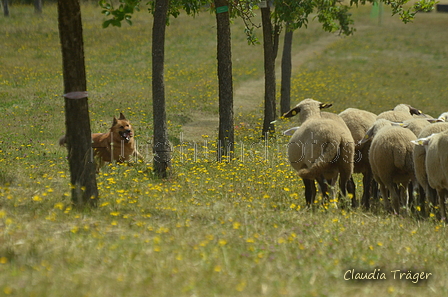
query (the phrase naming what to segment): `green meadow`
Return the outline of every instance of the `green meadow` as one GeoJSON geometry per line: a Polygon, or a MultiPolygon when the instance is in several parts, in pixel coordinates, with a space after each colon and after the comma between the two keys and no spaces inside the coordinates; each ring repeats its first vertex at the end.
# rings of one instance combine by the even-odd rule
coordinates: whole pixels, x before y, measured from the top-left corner
{"type": "MultiPolygon", "coordinates": [[[[393,217],[376,204],[370,211],[318,203],[311,209],[305,208],[303,184],[288,163],[285,155],[288,138],[280,132],[297,124],[297,119],[277,121],[276,136],[261,140],[263,89],[255,87],[263,75],[262,45],[247,45],[241,21],[235,19],[232,25],[233,64],[235,95],[235,159],[216,163],[217,109],[216,32],[215,17],[206,11],[193,18],[184,14],[172,20],[167,30],[165,70],[169,134],[173,145],[172,174],[168,180],[157,179],[152,175],[151,17],[144,9],[133,17],[133,26],[102,29],[103,16],[99,7],[92,4],[82,5],[85,53],[88,81],[90,119],[93,132],[106,132],[115,116],[123,112],[135,127],[135,138],[146,161],[129,164],[109,164],[97,176],[100,198],[98,208],[79,211],[71,207],[67,152],[56,143],[65,130],[61,59],[56,7],[48,4],[38,17],[29,6],[10,6],[10,18],[0,17],[0,190],[0,296],[365,296],[448,296],[448,250],[446,225],[437,221],[434,214],[423,220],[409,214],[393,217]],[[256,93],[237,92],[243,88],[254,89],[256,93]],[[364,275],[372,280],[354,280],[364,275]]],[[[386,9],[380,27],[369,6],[352,10],[358,30],[354,36],[335,38],[314,23],[294,34],[293,56],[297,59],[292,80],[292,105],[307,97],[333,104],[333,112],[355,107],[379,113],[401,103],[408,103],[435,117],[448,109],[447,93],[448,53],[448,15],[434,12],[417,15],[413,23],[403,24],[386,9]]],[[[360,197],[362,176],[354,175],[360,197]]]]}

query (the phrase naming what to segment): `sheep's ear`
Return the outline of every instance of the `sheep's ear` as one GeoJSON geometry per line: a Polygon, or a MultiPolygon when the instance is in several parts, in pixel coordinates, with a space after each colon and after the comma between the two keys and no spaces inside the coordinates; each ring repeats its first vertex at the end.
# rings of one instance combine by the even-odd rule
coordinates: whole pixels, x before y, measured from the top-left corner
{"type": "Polygon", "coordinates": [[[422,145],[420,146],[428,145],[429,141],[431,137],[427,137],[425,138],[421,138],[414,140],[412,140],[410,141],[416,145],[422,145]]]}
{"type": "Polygon", "coordinates": [[[328,108],[332,106],[332,104],[321,103],[320,105],[320,109],[328,108]]]}
{"type": "Polygon", "coordinates": [[[416,145],[423,145],[422,139],[417,139],[415,140],[411,140],[411,144],[412,143],[416,145]]]}
{"type": "Polygon", "coordinates": [[[409,106],[411,116],[412,115],[421,115],[422,113],[423,112],[411,106],[409,106]]]}
{"type": "Polygon", "coordinates": [[[445,120],[440,118],[436,119],[432,118],[431,119],[427,119],[428,122],[433,123],[441,122],[445,122],[445,120]]]}
{"type": "Polygon", "coordinates": [[[366,133],[362,140],[359,141],[359,144],[363,144],[371,140],[372,140],[374,132],[374,131],[373,127],[369,129],[366,133]]]}
{"type": "Polygon", "coordinates": [[[283,134],[284,135],[288,136],[292,136],[295,132],[297,130],[301,127],[299,125],[298,127],[294,127],[284,131],[283,134]]]}
{"type": "Polygon", "coordinates": [[[420,138],[415,140],[411,140],[411,142],[417,145],[423,145],[421,146],[428,145],[430,141],[435,135],[440,134],[438,133],[434,133],[429,136],[424,138],[420,138]]]}
{"type": "Polygon", "coordinates": [[[409,123],[396,122],[392,122],[391,125],[393,126],[397,126],[401,127],[406,128],[409,126],[409,123]]]}
{"type": "Polygon", "coordinates": [[[284,114],[283,115],[284,118],[288,118],[292,117],[296,115],[300,112],[300,107],[297,106],[293,108],[284,114]]]}

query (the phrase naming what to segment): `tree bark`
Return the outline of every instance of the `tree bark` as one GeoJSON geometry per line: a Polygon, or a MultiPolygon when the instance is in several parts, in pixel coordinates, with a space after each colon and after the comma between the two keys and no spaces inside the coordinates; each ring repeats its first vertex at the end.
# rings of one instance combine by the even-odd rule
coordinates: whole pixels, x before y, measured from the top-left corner
{"type": "Polygon", "coordinates": [[[281,89],[280,110],[282,115],[290,110],[290,99],[291,83],[292,63],[291,59],[293,32],[293,31],[285,29],[285,32],[281,66],[281,89]]]}
{"type": "Polygon", "coordinates": [[[68,158],[71,177],[72,195],[72,202],[77,206],[96,206],[98,198],[98,192],[96,180],[96,172],[93,160],[93,154],[90,124],[87,95],[79,96],[69,95],[75,92],[86,92],[86,80],[81,15],[79,0],[58,0],[58,21],[63,63],[63,71],[65,106],[66,140],[68,152],[68,158]]]}
{"type": "Polygon", "coordinates": [[[34,10],[35,14],[41,14],[42,12],[42,0],[34,0],[34,10]]]}
{"type": "Polygon", "coordinates": [[[228,0],[215,0],[214,3],[217,10],[216,12],[217,32],[217,54],[218,70],[219,92],[219,124],[218,147],[218,161],[222,161],[223,156],[229,156],[232,160],[234,149],[234,124],[233,101],[232,59],[231,58],[231,41],[230,18],[228,10],[228,0]]]}
{"type": "Polygon", "coordinates": [[[155,174],[160,178],[164,178],[168,177],[169,168],[171,167],[171,146],[168,139],[166,112],[164,73],[164,59],[165,37],[166,21],[169,4],[169,0],[156,0],[155,4],[154,19],[152,37],[152,82],[153,104],[154,143],[153,148],[154,156],[153,165],[155,174]]]}
{"type": "Polygon", "coordinates": [[[8,0],[2,0],[3,8],[4,16],[7,17],[9,16],[9,4],[8,0]]]}
{"type": "Polygon", "coordinates": [[[269,5],[267,6],[269,7],[261,8],[262,16],[263,37],[264,57],[265,84],[264,107],[264,120],[262,133],[264,137],[266,134],[275,132],[275,126],[270,123],[276,119],[276,104],[275,100],[276,96],[276,87],[275,64],[275,56],[274,37],[272,25],[270,17],[271,15],[271,11],[269,5]]]}

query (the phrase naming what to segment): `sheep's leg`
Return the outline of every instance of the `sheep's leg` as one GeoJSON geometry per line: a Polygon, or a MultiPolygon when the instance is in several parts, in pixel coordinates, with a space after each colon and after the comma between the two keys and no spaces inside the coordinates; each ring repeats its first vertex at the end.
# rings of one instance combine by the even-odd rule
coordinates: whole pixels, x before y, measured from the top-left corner
{"type": "Polygon", "coordinates": [[[420,208],[420,214],[422,217],[426,217],[426,209],[425,204],[426,198],[426,194],[422,186],[419,185],[418,190],[418,205],[420,208]]]}
{"type": "MultiPolygon", "coordinates": [[[[347,172],[352,172],[348,170],[348,169],[341,166],[340,170],[339,179],[339,185],[341,192],[344,197],[346,197],[347,193],[347,186],[351,176],[352,175],[347,172]]],[[[354,195],[352,198],[352,207],[356,206],[356,198],[354,195]]],[[[346,165],[345,163],[344,166],[346,165]]]]}
{"type": "Polygon", "coordinates": [[[410,200],[409,195],[409,184],[396,184],[396,188],[399,199],[399,208],[408,207],[409,207],[410,200]]]}
{"type": "Polygon", "coordinates": [[[394,183],[388,187],[391,195],[392,205],[392,206],[394,213],[398,215],[399,214],[400,202],[400,190],[396,184],[394,183]]]}
{"type": "Polygon", "coordinates": [[[346,196],[347,192],[347,187],[348,179],[349,181],[350,177],[344,177],[341,173],[340,176],[340,181],[339,183],[341,192],[344,197],[346,196]]]}
{"type": "Polygon", "coordinates": [[[384,184],[380,183],[379,185],[382,197],[384,201],[384,207],[386,211],[390,211],[391,209],[390,203],[389,200],[389,195],[388,190],[384,184]]]}
{"type": "Polygon", "coordinates": [[[361,199],[362,208],[363,206],[365,209],[369,209],[370,207],[370,196],[372,184],[372,174],[369,170],[369,172],[365,172],[363,175],[363,195],[361,199]]]}
{"type": "Polygon", "coordinates": [[[314,202],[316,194],[316,189],[314,180],[303,179],[303,182],[305,186],[305,195],[306,203],[307,207],[311,207],[314,202]]]}
{"type": "Polygon", "coordinates": [[[411,181],[407,186],[408,189],[407,190],[408,195],[407,196],[407,200],[404,201],[406,207],[412,210],[414,209],[415,201],[416,201],[414,193],[414,182],[411,181]]]}
{"type": "Polygon", "coordinates": [[[335,178],[330,180],[330,197],[331,197],[330,201],[333,201],[334,204],[337,209],[336,194],[337,196],[336,185],[337,179],[335,178]]]}
{"type": "Polygon", "coordinates": [[[328,185],[325,180],[324,178],[321,178],[317,179],[317,180],[319,187],[319,189],[321,193],[322,199],[328,199],[329,195],[329,190],[328,185]]]}
{"type": "Polygon", "coordinates": [[[351,202],[352,203],[352,207],[357,207],[356,192],[356,187],[353,178],[353,176],[351,176],[347,183],[347,192],[352,195],[351,202]]]}
{"type": "Polygon", "coordinates": [[[329,196],[329,189],[328,184],[324,178],[322,177],[321,177],[317,179],[317,180],[322,197],[322,201],[327,200],[328,200],[329,196]]]}
{"type": "Polygon", "coordinates": [[[438,203],[437,196],[438,195],[436,190],[432,188],[428,185],[426,191],[428,199],[428,202],[433,206],[434,206],[438,203]]]}
{"type": "Polygon", "coordinates": [[[409,211],[410,209],[414,199],[413,200],[414,195],[410,193],[410,191],[413,192],[413,189],[412,182],[410,183],[404,184],[400,186],[400,193],[399,191],[401,204],[400,207],[405,206],[409,214],[409,211]]]}
{"type": "Polygon", "coordinates": [[[349,180],[347,182],[346,187],[346,191],[351,194],[354,196],[352,197],[357,197],[355,196],[356,194],[356,188],[353,178],[353,176],[351,176],[349,180]]]}
{"type": "Polygon", "coordinates": [[[372,197],[373,201],[379,201],[379,186],[377,182],[373,179],[371,181],[371,186],[370,190],[372,194],[372,197]]]}
{"type": "Polygon", "coordinates": [[[346,181],[345,188],[341,177],[339,180],[339,186],[340,192],[338,193],[340,199],[342,195],[345,198],[347,196],[347,192],[352,195],[348,195],[351,196],[351,206],[353,207],[357,207],[356,192],[356,188],[353,179],[352,175],[347,182],[346,181]]]}
{"type": "Polygon", "coordinates": [[[446,221],[445,201],[448,191],[445,189],[440,189],[442,190],[438,190],[439,201],[440,211],[441,221],[446,221]]]}

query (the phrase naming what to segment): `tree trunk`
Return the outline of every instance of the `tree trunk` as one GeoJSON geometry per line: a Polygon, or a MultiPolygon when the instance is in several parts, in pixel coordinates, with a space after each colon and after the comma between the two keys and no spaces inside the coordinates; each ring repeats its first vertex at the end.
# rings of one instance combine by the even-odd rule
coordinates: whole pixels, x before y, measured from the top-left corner
{"type": "Polygon", "coordinates": [[[8,0],[2,0],[3,8],[4,16],[7,17],[9,16],[9,5],[8,0]]]}
{"type": "Polygon", "coordinates": [[[223,156],[229,156],[232,160],[234,149],[234,136],[233,91],[232,71],[231,48],[231,41],[230,18],[228,10],[228,0],[215,0],[217,29],[217,51],[218,69],[219,91],[219,124],[218,147],[218,161],[222,160],[223,156]]]}
{"type": "Polygon", "coordinates": [[[269,7],[261,8],[262,16],[263,37],[264,57],[265,84],[264,107],[264,120],[262,133],[264,137],[266,134],[275,132],[275,125],[270,123],[276,119],[276,104],[275,100],[276,96],[276,87],[275,64],[275,56],[274,37],[271,19],[271,13],[269,5],[267,6],[269,7]]]}
{"type": "Polygon", "coordinates": [[[34,0],[34,10],[35,14],[41,14],[42,12],[42,0],[34,0]]]}
{"type": "Polygon", "coordinates": [[[290,110],[290,99],[291,83],[292,63],[291,59],[292,59],[291,55],[292,47],[293,31],[285,29],[283,52],[282,57],[281,74],[282,72],[281,79],[281,96],[280,109],[282,115],[290,110]]]}
{"type": "Polygon", "coordinates": [[[171,165],[171,147],[168,138],[166,114],[165,89],[164,78],[164,59],[165,37],[166,22],[169,0],[156,0],[155,4],[154,19],[152,37],[152,82],[153,104],[154,145],[153,147],[154,157],[153,164],[155,174],[162,179],[168,177],[168,172],[171,165]]]}
{"type": "Polygon", "coordinates": [[[63,70],[66,130],[66,140],[68,151],[68,158],[71,177],[72,195],[72,202],[79,207],[88,205],[93,206],[97,205],[98,195],[95,166],[93,160],[93,154],[87,94],[74,92],[86,92],[86,75],[85,70],[81,14],[79,0],[58,0],[58,17],[59,31],[63,62],[63,70]]]}

